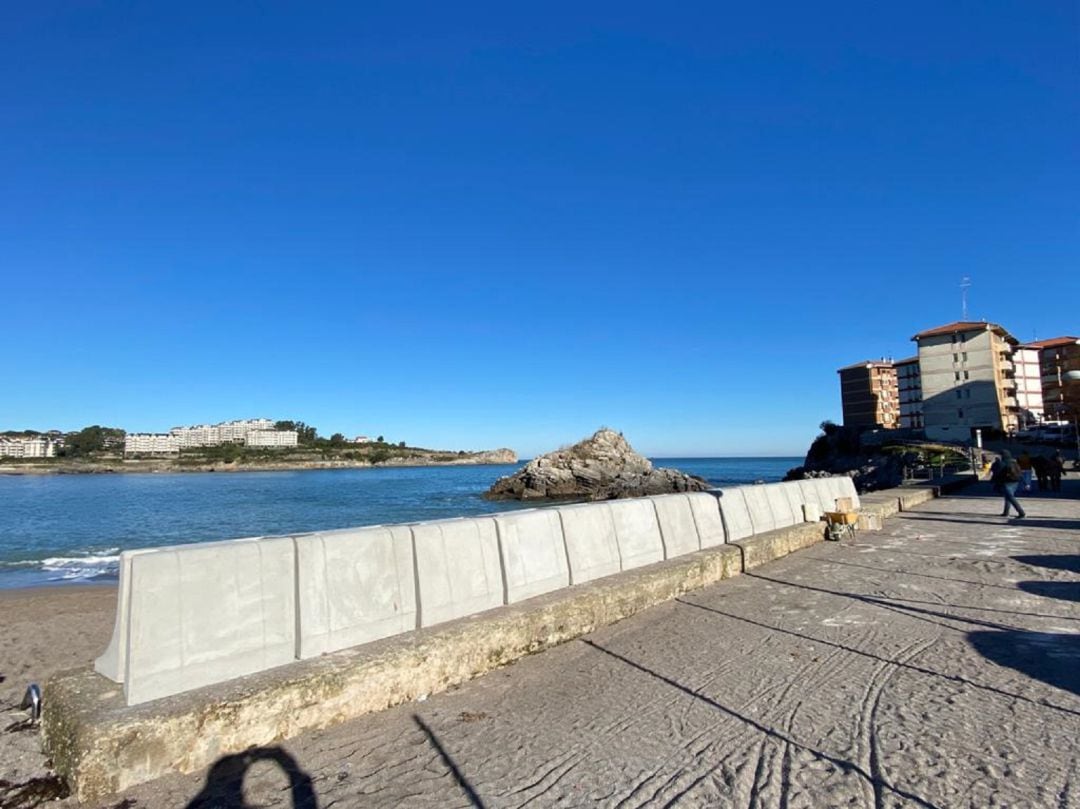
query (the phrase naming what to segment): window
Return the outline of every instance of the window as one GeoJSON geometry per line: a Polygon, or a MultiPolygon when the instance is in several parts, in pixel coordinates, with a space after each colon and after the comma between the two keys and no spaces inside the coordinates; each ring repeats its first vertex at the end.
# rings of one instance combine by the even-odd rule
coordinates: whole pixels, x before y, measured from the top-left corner
{"type": "Polygon", "coordinates": [[[957,388],[956,391],[956,395],[958,399],[962,398],[963,393],[961,389],[957,388]]]}
{"type": "Polygon", "coordinates": [[[967,362],[968,358],[968,355],[966,351],[962,353],[962,358],[963,362],[967,362]]]}
{"type": "Polygon", "coordinates": [[[953,353],[953,362],[955,363],[959,362],[959,354],[955,353],[953,353]]]}
{"type": "Polygon", "coordinates": [[[954,372],[955,381],[959,381],[961,377],[960,378],[960,373],[961,372],[958,371],[954,372]]]}
{"type": "Polygon", "coordinates": [[[958,410],[958,417],[962,420],[964,416],[964,412],[962,408],[958,410]]]}
{"type": "Polygon", "coordinates": [[[963,378],[966,380],[970,378],[969,373],[966,369],[963,373],[963,378]]]}
{"type": "Polygon", "coordinates": [[[969,389],[965,389],[965,398],[966,398],[970,399],[971,393],[970,387],[969,389]]]}

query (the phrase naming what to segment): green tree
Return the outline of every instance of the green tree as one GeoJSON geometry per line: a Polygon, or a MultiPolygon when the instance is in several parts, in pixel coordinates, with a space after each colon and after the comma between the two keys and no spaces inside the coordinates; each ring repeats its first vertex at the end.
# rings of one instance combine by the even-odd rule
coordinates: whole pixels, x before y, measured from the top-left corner
{"type": "Polygon", "coordinates": [[[380,444],[384,443],[384,437],[381,435],[379,435],[376,440],[377,441],[375,442],[380,444]]]}
{"type": "Polygon", "coordinates": [[[125,431],[117,428],[109,428],[98,425],[93,425],[76,432],[68,434],[65,438],[65,445],[61,454],[68,457],[83,457],[103,452],[107,449],[122,450],[125,431]]]}
{"type": "Polygon", "coordinates": [[[399,448],[405,448],[406,446],[406,442],[404,441],[400,441],[398,444],[399,448]]]}
{"type": "Polygon", "coordinates": [[[330,445],[334,447],[342,447],[345,443],[345,437],[341,432],[335,433],[330,437],[330,445]]]}

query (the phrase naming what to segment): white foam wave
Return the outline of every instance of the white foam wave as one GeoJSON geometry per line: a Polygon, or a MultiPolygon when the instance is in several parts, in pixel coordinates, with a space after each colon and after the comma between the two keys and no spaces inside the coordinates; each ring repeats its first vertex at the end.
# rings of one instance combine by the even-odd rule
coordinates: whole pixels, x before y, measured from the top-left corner
{"type": "Polygon", "coordinates": [[[100,552],[67,557],[51,557],[37,561],[37,565],[42,571],[57,575],[49,576],[50,580],[92,579],[105,575],[117,575],[119,567],[119,548],[110,548],[100,552]]]}

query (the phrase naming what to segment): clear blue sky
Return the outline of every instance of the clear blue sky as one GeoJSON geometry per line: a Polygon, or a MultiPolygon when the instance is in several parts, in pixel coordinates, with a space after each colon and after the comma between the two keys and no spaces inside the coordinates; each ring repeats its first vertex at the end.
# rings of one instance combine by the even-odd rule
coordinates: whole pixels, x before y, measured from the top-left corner
{"type": "Polygon", "coordinates": [[[603,424],[621,429],[638,449],[653,455],[802,454],[824,418],[840,419],[837,367],[865,358],[912,354],[911,334],[960,317],[960,279],[971,276],[970,315],[1000,322],[1022,339],[1080,332],[1080,26],[1076,2],[620,3],[611,3],[50,3],[7,3],[0,12],[0,348],[6,380],[0,392],[0,428],[72,429],[96,422],[140,431],[247,416],[303,419],[321,429],[451,449],[511,446],[526,456],[578,439],[603,424]]]}

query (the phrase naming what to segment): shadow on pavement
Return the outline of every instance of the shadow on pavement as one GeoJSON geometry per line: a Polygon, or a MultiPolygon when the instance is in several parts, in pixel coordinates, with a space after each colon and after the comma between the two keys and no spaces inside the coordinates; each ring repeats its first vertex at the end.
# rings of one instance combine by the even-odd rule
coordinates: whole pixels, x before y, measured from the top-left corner
{"type": "Polygon", "coordinates": [[[243,789],[244,777],[251,766],[260,761],[272,761],[287,775],[291,802],[290,809],[318,809],[318,804],[311,777],[299,767],[298,762],[282,748],[276,747],[252,748],[242,753],[222,757],[210,768],[203,790],[188,803],[185,809],[255,809],[244,800],[243,789]]]}
{"type": "Polygon", "coordinates": [[[1080,582],[1034,581],[1017,582],[1017,588],[1024,592],[1039,596],[1069,601],[1080,601],[1080,582]]]}
{"type": "Polygon", "coordinates": [[[472,785],[461,771],[454,760],[444,748],[436,735],[420,717],[414,714],[412,718],[425,735],[466,795],[473,807],[477,809],[485,809],[485,805],[472,785]]]}
{"type": "Polygon", "coordinates": [[[1021,555],[1010,557],[1015,561],[1028,565],[1072,572],[1080,573],[1080,554],[1067,554],[1053,555],[1048,554],[1044,555],[1021,555]]]}
{"type": "Polygon", "coordinates": [[[1080,635],[1018,631],[976,631],[968,634],[968,640],[977,651],[990,661],[1012,669],[1061,689],[1080,695],[1080,635]]]}

